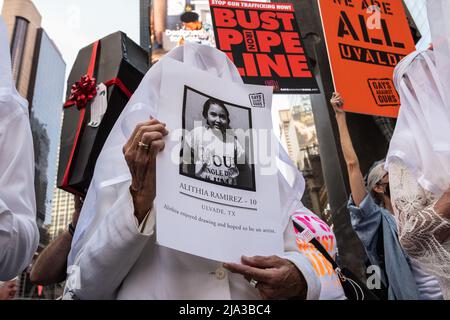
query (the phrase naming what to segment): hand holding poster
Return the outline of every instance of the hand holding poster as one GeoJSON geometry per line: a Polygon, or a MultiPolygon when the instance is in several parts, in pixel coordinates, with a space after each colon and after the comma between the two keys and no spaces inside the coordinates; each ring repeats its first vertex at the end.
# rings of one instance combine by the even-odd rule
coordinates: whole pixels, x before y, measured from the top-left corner
{"type": "Polygon", "coordinates": [[[308,63],[294,11],[293,4],[249,2],[243,1],[210,0],[211,13],[213,21],[217,48],[225,52],[237,67],[239,72],[245,83],[272,86],[275,93],[297,94],[302,93],[306,94],[319,93],[318,86],[308,63]]]}
{"type": "Polygon", "coordinates": [[[174,249],[218,261],[239,262],[242,255],[264,255],[283,254],[283,231],[281,227],[281,212],[278,190],[277,169],[275,157],[277,144],[271,133],[271,87],[238,84],[221,79],[171,59],[164,59],[163,64],[162,92],[158,118],[165,122],[170,132],[165,149],[158,157],[157,180],[157,240],[159,244],[174,249]]]}
{"type": "Polygon", "coordinates": [[[345,111],[390,117],[397,117],[400,105],[400,100],[392,80],[394,68],[399,61],[415,49],[414,43],[403,5],[401,0],[319,0],[321,15],[335,88],[346,100],[345,111]]]}

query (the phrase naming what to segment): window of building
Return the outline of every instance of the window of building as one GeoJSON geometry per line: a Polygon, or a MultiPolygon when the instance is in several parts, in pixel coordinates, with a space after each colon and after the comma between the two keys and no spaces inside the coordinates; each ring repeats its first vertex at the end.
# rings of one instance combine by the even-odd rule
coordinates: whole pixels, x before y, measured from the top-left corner
{"type": "Polygon", "coordinates": [[[12,70],[13,78],[16,82],[16,86],[19,81],[20,72],[20,68],[22,64],[23,55],[24,55],[26,39],[28,30],[29,21],[21,17],[16,17],[15,25],[14,30],[11,47],[12,70]]]}
{"type": "Polygon", "coordinates": [[[302,173],[306,183],[304,196],[302,200],[305,205],[331,225],[331,221],[326,209],[328,205],[328,195],[323,176],[317,136],[316,130],[310,97],[307,95],[284,95],[283,98],[279,96],[274,97],[274,108],[278,109],[279,127],[280,131],[279,134],[282,145],[286,150],[290,158],[302,173]]]}

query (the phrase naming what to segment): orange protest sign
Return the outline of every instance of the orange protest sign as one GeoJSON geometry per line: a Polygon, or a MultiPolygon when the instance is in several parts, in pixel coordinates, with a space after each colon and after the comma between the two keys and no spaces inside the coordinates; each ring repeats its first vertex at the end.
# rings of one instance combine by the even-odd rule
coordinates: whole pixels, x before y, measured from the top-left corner
{"type": "Polygon", "coordinates": [[[400,100],[393,83],[393,71],[398,62],[404,57],[415,50],[415,46],[404,9],[402,0],[319,0],[319,4],[335,89],[345,98],[345,111],[390,117],[397,117],[400,105],[400,100]]]}

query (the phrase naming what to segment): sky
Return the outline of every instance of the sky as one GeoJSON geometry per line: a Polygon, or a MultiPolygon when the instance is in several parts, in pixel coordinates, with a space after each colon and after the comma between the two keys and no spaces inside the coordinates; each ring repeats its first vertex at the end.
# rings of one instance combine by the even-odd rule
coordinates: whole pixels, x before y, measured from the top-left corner
{"type": "MultiPolygon", "coordinates": [[[[32,0],[42,16],[42,26],[59,49],[66,63],[66,78],[69,73],[78,52],[82,48],[103,37],[119,30],[125,32],[130,38],[139,44],[139,0],[32,0]]],[[[4,1],[0,0],[0,8],[4,1]]]]}

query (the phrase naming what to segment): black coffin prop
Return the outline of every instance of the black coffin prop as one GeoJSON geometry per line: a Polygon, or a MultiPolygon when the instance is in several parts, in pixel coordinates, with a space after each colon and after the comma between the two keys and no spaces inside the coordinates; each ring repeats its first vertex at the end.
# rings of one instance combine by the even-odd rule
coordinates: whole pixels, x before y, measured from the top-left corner
{"type": "Polygon", "coordinates": [[[80,195],[85,195],[91,181],[97,158],[113,126],[129,100],[128,95],[136,90],[148,69],[149,56],[147,52],[130,39],[122,32],[116,32],[80,50],[69,77],[66,97],[67,101],[64,107],[64,118],[62,127],[58,173],[58,187],[69,192],[80,195]],[[71,103],[72,85],[89,73],[96,79],[96,84],[109,83],[107,91],[107,109],[98,128],[89,126],[91,102],[87,102],[84,108],[71,103]]]}

